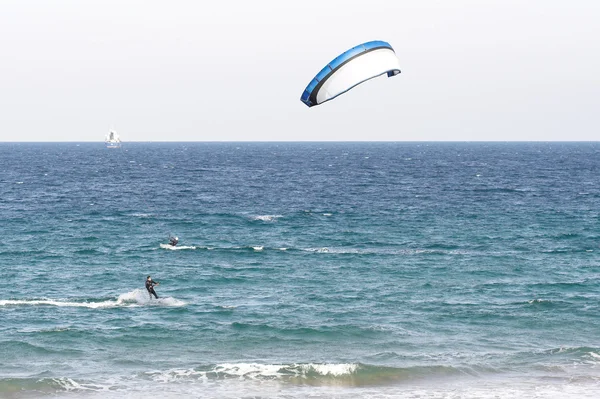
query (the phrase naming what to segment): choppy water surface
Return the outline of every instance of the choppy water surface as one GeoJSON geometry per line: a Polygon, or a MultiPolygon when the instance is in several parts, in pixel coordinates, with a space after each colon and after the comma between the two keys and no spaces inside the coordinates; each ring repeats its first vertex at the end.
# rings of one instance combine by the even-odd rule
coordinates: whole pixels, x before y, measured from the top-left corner
{"type": "Polygon", "coordinates": [[[0,360],[0,398],[56,397],[154,397],[417,398],[597,398],[600,394],[600,143],[221,143],[125,144],[122,149],[107,149],[99,144],[5,144],[0,144],[3,170],[0,174],[0,360]],[[148,273],[159,282],[159,300],[149,300],[143,284],[148,273]],[[181,243],[176,248],[162,248],[169,234],[178,234],[181,243]]]}

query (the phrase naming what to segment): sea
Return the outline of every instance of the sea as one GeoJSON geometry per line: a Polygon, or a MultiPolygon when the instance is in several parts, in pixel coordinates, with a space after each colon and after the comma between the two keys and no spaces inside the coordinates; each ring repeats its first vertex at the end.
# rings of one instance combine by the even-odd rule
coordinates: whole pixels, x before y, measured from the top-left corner
{"type": "Polygon", "coordinates": [[[255,142],[125,143],[117,149],[89,143],[0,143],[0,398],[417,398],[421,399],[494,398],[600,398],[600,142],[255,142]],[[151,299],[143,284],[149,274],[157,283],[158,299],[151,299]],[[166,246],[170,235],[180,238],[177,247],[166,246]]]}

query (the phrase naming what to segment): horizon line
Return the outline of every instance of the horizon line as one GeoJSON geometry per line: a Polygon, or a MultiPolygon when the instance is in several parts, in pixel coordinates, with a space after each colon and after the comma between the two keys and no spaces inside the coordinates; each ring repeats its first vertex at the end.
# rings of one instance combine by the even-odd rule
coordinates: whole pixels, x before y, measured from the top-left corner
{"type": "MultiPolygon", "coordinates": [[[[136,140],[121,142],[121,145],[147,143],[598,143],[600,140],[568,140],[563,140],[179,140],[175,141],[147,140],[136,140]]],[[[60,143],[67,144],[71,143],[76,144],[106,144],[106,141],[73,141],[69,140],[51,141],[0,141],[0,144],[43,144],[60,143]]]]}

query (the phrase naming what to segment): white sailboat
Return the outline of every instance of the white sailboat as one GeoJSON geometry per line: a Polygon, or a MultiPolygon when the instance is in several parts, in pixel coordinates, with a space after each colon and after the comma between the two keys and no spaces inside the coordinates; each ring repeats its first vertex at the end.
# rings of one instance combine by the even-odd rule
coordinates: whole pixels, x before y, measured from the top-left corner
{"type": "Polygon", "coordinates": [[[105,143],[107,148],[120,148],[121,146],[121,140],[119,136],[114,130],[110,130],[108,135],[106,136],[105,143]]]}

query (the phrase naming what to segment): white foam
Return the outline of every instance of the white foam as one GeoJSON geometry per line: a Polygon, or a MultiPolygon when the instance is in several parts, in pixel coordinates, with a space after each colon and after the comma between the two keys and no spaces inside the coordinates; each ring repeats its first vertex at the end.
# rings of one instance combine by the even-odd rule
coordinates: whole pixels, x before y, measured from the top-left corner
{"type": "Polygon", "coordinates": [[[232,364],[226,363],[215,366],[213,370],[210,370],[214,373],[222,373],[228,375],[249,378],[251,379],[263,377],[276,377],[282,375],[280,370],[285,367],[284,365],[272,364],[244,363],[238,363],[232,364]]]}
{"type": "Polygon", "coordinates": [[[78,307],[96,309],[122,307],[131,307],[151,305],[156,306],[177,307],[187,305],[183,301],[170,297],[155,299],[150,299],[146,291],[141,289],[137,289],[130,292],[122,294],[115,300],[110,300],[98,302],[80,302],[46,299],[0,300],[0,306],[46,306],[69,307],[78,307]]]}
{"type": "Polygon", "coordinates": [[[146,372],[156,381],[166,383],[184,379],[197,380],[206,380],[214,378],[227,377],[243,380],[268,380],[293,377],[298,378],[307,378],[311,375],[332,376],[336,377],[353,374],[359,368],[358,364],[320,364],[316,363],[302,364],[270,364],[248,363],[224,363],[216,365],[208,370],[200,371],[192,369],[173,369],[162,372],[158,371],[146,372]]]}
{"type": "Polygon", "coordinates": [[[160,247],[160,248],[170,250],[194,250],[198,248],[195,246],[173,246],[169,244],[162,244],[161,242],[160,247]]]}
{"type": "Polygon", "coordinates": [[[72,379],[65,377],[60,378],[56,378],[50,379],[54,382],[60,387],[66,391],[80,391],[84,390],[89,391],[107,391],[111,387],[107,385],[107,386],[95,384],[82,384],[78,383],[72,379]]]}
{"type": "Polygon", "coordinates": [[[551,303],[551,301],[549,300],[539,299],[539,298],[537,299],[529,300],[528,303],[531,304],[540,304],[551,303]]]}
{"type": "Polygon", "coordinates": [[[383,392],[383,396],[362,396],[365,397],[380,397],[384,398],[399,397],[407,399],[436,399],[449,398],[508,399],[536,398],[551,399],[573,399],[598,398],[598,390],[597,386],[591,385],[556,385],[545,383],[531,383],[520,385],[508,381],[504,384],[491,384],[479,383],[483,386],[455,386],[410,388],[406,388],[400,391],[401,396],[397,396],[390,392],[383,392]]]}
{"type": "Polygon", "coordinates": [[[272,222],[277,220],[278,219],[284,217],[281,215],[257,215],[259,216],[254,216],[250,219],[255,220],[257,220],[267,222],[272,222]]]}
{"type": "Polygon", "coordinates": [[[585,360],[584,361],[585,364],[593,365],[594,367],[599,364],[600,364],[600,354],[593,352],[588,352],[585,360]]]}
{"type": "Polygon", "coordinates": [[[50,328],[46,329],[42,328],[43,329],[31,328],[24,328],[17,330],[17,332],[22,333],[45,333],[64,332],[69,331],[72,329],[68,327],[57,327],[55,328],[50,328]]]}
{"type": "Polygon", "coordinates": [[[356,372],[358,368],[358,364],[354,364],[350,363],[351,364],[306,364],[301,366],[301,368],[304,372],[313,371],[320,375],[327,376],[327,375],[334,376],[339,376],[348,375],[352,374],[356,372]]]}
{"type": "Polygon", "coordinates": [[[433,254],[467,255],[476,253],[477,252],[462,250],[413,249],[400,249],[391,247],[385,248],[362,248],[340,247],[313,247],[311,248],[303,248],[301,251],[323,253],[346,254],[373,254],[396,255],[410,255],[433,254]]]}
{"type": "Polygon", "coordinates": [[[198,372],[192,369],[175,369],[164,372],[157,371],[149,372],[144,373],[150,375],[153,380],[157,382],[164,383],[168,383],[179,380],[184,379],[204,379],[206,373],[198,372]]]}
{"type": "Polygon", "coordinates": [[[308,248],[304,250],[308,252],[326,253],[330,252],[329,248],[325,247],[321,247],[323,248],[308,248]]]}
{"type": "MultiPolygon", "coordinates": [[[[327,383],[306,383],[282,384],[279,376],[282,375],[296,379],[300,377],[291,371],[295,365],[277,365],[237,364],[233,365],[240,377],[216,372],[217,368],[222,367],[229,371],[228,364],[223,364],[206,371],[199,371],[192,368],[182,368],[165,371],[155,370],[146,372],[143,376],[122,375],[119,379],[104,379],[100,382],[96,381],[76,381],[67,377],[42,379],[50,382],[53,387],[60,387],[60,391],[49,395],[59,397],[84,397],[110,399],[133,398],[147,398],[150,391],[154,397],[173,399],[184,397],[223,398],[258,397],[266,399],[284,398],[295,399],[305,398],[370,399],[471,399],[520,399],[524,398],[553,399],[597,399],[600,391],[597,380],[560,382],[527,378],[473,378],[436,381],[426,380],[413,383],[389,384],[353,384],[350,380],[348,384],[327,383]],[[252,374],[259,369],[261,374],[252,374]]],[[[312,367],[310,375],[314,375],[314,365],[302,365],[296,368],[312,367]]],[[[25,396],[36,395],[37,391],[24,392],[25,396]]]]}
{"type": "Polygon", "coordinates": [[[264,247],[262,246],[254,246],[252,247],[254,251],[263,251],[264,249],[264,247]]]}
{"type": "Polygon", "coordinates": [[[132,291],[121,295],[120,294],[116,302],[118,306],[135,306],[152,305],[157,306],[178,307],[186,305],[186,302],[170,297],[160,297],[157,299],[151,299],[146,291],[142,289],[136,289],[132,291]]]}
{"type": "Polygon", "coordinates": [[[152,216],[151,214],[147,213],[134,213],[130,215],[134,217],[144,218],[148,218],[152,216]]]}
{"type": "Polygon", "coordinates": [[[22,305],[37,306],[44,305],[48,306],[69,307],[103,308],[112,307],[117,307],[117,301],[89,302],[75,302],[63,301],[47,299],[37,299],[35,300],[0,300],[0,306],[17,306],[22,305]]]}

